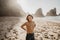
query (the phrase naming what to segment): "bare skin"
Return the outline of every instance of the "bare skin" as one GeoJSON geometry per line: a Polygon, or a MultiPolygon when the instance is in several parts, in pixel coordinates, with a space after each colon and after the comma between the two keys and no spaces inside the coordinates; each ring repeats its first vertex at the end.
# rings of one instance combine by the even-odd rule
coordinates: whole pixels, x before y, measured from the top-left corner
{"type": "Polygon", "coordinates": [[[25,22],[22,26],[21,24],[21,28],[25,30],[25,32],[26,30],[28,34],[31,33],[35,32],[34,31],[34,29],[36,25],[34,21],[27,21],[29,22],[25,22]],[[23,27],[26,26],[26,29],[23,27]]]}

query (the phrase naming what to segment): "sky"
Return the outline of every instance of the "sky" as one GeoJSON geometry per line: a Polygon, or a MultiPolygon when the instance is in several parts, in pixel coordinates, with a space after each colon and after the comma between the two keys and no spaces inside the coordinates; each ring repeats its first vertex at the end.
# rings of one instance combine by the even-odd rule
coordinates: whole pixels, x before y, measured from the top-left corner
{"type": "Polygon", "coordinates": [[[60,13],[60,0],[19,0],[17,1],[18,3],[26,13],[29,12],[30,14],[34,14],[37,10],[38,8],[42,8],[43,13],[45,16],[47,12],[51,9],[56,8],[57,10],[57,14],[60,13]]]}

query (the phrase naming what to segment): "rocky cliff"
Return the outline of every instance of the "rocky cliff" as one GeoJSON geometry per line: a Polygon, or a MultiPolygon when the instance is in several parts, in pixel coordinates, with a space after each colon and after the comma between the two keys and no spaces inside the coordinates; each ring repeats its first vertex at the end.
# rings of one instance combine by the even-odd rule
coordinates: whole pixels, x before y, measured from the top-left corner
{"type": "Polygon", "coordinates": [[[25,12],[23,10],[19,4],[18,6],[17,0],[0,0],[0,16],[25,16],[25,12]]]}

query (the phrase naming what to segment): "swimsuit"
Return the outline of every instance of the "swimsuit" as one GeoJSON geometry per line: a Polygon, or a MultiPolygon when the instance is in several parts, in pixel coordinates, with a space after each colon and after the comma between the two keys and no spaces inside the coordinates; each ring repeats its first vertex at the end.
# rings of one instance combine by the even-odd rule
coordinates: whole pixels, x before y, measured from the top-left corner
{"type": "Polygon", "coordinates": [[[30,33],[26,35],[26,40],[35,40],[34,35],[34,33],[30,33]]]}

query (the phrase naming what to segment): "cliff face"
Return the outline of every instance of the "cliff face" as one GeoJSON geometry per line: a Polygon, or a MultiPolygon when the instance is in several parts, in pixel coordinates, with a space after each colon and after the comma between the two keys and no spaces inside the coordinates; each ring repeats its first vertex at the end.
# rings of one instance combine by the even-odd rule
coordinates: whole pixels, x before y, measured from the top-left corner
{"type": "Polygon", "coordinates": [[[48,11],[46,16],[57,16],[56,12],[56,8],[53,8],[55,9],[51,9],[49,12],[48,11]]]}
{"type": "Polygon", "coordinates": [[[18,5],[17,0],[0,0],[0,16],[25,16],[25,12],[22,10],[21,6],[18,5]]]}
{"type": "Polygon", "coordinates": [[[38,17],[43,17],[44,16],[42,12],[42,10],[43,9],[39,8],[34,15],[38,17]]]}

